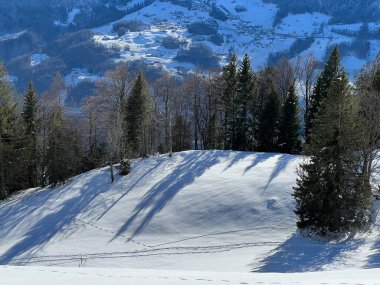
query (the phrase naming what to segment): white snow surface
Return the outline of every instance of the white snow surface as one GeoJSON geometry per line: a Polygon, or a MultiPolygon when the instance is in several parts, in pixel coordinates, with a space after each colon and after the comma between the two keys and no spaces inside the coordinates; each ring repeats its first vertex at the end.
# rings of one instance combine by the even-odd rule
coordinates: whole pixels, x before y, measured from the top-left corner
{"type": "MultiPolygon", "coordinates": [[[[287,52],[297,39],[313,36],[315,40],[311,47],[301,53],[308,53],[313,52],[319,60],[323,61],[326,56],[326,49],[340,43],[351,43],[354,38],[335,31],[343,30],[357,32],[362,24],[342,25],[330,25],[329,21],[332,17],[319,13],[290,14],[275,26],[274,21],[278,9],[276,5],[266,3],[261,0],[223,0],[213,1],[193,0],[193,8],[189,9],[173,4],[169,1],[155,1],[151,4],[133,13],[126,15],[122,20],[139,20],[146,26],[142,32],[127,32],[125,36],[118,37],[116,33],[112,33],[112,27],[115,22],[93,29],[95,41],[111,49],[121,50],[121,61],[142,60],[154,67],[160,67],[172,73],[180,73],[184,70],[190,71],[196,69],[192,64],[175,61],[175,57],[179,49],[166,49],[161,44],[164,37],[174,37],[182,41],[182,48],[187,48],[191,45],[201,43],[208,46],[220,60],[221,66],[226,63],[230,54],[235,52],[240,58],[246,53],[250,54],[254,68],[261,68],[267,65],[267,60],[270,53],[287,52]],[[224,43],[220,46],[216,45],[209,41],[209,37],[190,34],[187,30],[188,25],[194,22],[205,22],[211,19],[219,24],[218,33],[224,37],[224,43]],[[229,16],[225,22],[210,17],[211,4],[214,3],[229,16]],[[247,9],[243,12],[238,12],[234,9],[238,6],[242,6],[247,9]]],[[[344,63],[352,79],[363,62],[375,58],[380,50],[377,41],[370,41],[370,51],[367,58],[359,59],[354,55],[346,57],[344,63]]],[[[369,28],[374,29],[380,27],[380,21],[369,23],[369,28]]],[[[140,2],[136,0],[131,3],[140,2]]]]}
{"type": "Polygon", "coordinates": [[[2,279],[6,281],[6,284],[19,285],[31,284],[46,285],[65,285],[69,284],[76,285],[123,285],[127,284],[140,285],[153,285],[157,284],[168,285],[212,285],[229,284],[233,285],[250,284],[254,285],[258,284],[265,285],[292,285],[296,284],[319,285],[356,285],[361,284],[370,285],[374,285],[378,284],[378,277],[380,273],[379,269],[365,270],[351,270],[332,272],[300,273],[284,274],[263,273],[255,274],[250,273],[216,272],[206,272],[150,270],[124,269],[83,268],[29,267],[0,267],[0,272],[2,279]]]}
{"type": "Polygon", "coordinates": [[[376,222],[371,230],[339,242],[316,241],[300,236],[297,232],[295,225],[293,190],[297,176],[297,167],[304,159],[300,156],[277,154],[222,151],[190,151],[175,154],[170,158],[166,154],[133,161],[131,174],[123,177],[116,175],[116,182],[111,185],[108,168],[98,169],[78,176],[59,187],[23,191],[0,204],[0,265],[1,279],[17,285],[26,280],[43,285],[53,279],[58,281],[53,284],[162,284],[297,284],[336,284],[377,284],[380,270],[363,270],[380,267],[380,243],[379,226],[376,222]],[[87,268],[76,268],[80,263],[87,268]],[[320,271],[320,273],[302,273],[320,271]]]}
{"type": "Polygon", "coordinates": [[[36,53],[37,54],[33,54],[30,58],[30,64],[31,66],[35,66],[38,65],[44,61],[48,60],[49,58],[50,57],[46,54],[36,53]]]}

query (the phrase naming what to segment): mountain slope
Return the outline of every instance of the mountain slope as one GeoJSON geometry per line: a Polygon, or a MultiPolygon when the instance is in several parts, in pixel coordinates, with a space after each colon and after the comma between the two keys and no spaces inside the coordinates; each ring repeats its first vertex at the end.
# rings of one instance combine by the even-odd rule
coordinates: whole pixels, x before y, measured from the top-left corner
{"type": "Polygon", "coordinates": [[[110,183],[108,169],[95,170],[79,176],[61,187],[27,191],[0,205],[0,264],[20,265],[76,266],[84,260],[89,267],[124,267],[142,269],[211,271],[218,272],[295,272],[349,268],[375,268],[379,266],[380,256],[378,252],[378,223],[374,227],[371,233],[362,234],[339,243],[325,243],[302,238],[296,233],[292,188],[296,179],[296,168],[303,157],[275,154],[245,153],[222,151],[191,151],[175,154],[171,159],[163,155],[133,162],[131,175],[118,177],[114,185],[110,183]]]}

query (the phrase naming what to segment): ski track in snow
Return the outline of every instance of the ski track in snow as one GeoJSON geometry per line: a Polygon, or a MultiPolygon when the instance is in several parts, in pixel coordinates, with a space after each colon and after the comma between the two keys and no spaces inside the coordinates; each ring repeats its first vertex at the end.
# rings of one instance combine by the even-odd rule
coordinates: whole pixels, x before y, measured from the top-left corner
{"type": "MultiPolygon", "coordinates": [[[[0,263],[7,265],[57,266],[74,267],[84,260],[89,267],[107,268],[124,267],[128,271],[137,269],[207,271],[212,278],[189,278],[181,274],[172,277],[178,281],[199,284],[210,281],[219,284],[225,280],[233,284],[261,284],[251,279],[238,281],[227,278],[215,278],[215,274],[234,272],[277,272],[281,273],[323,271],[346,269],[375,268],[380,267],[380,238],[378,221],[368,232],[349,237],[344,241],[329,243],[307,239],[298,234],[295,227],[294,202],[291,195],[296,177],[296,168],[304,158],[290,155],[221,151],[190,151],[176,154],[171,158],[164,155],[133,161],[131,174],[124,177],[117,176],[114,184],[110,184],[108,168],[91,171],[71,179],[64,185],[53,188],[27,190],[11,197],[0,205],[0,216],[4,221],[0,226],[0,263]]],[[[46,273],[64,270],[43,268],[46,273]]],[[[147,278],[154,284],[157,277],[147,278]]],[[[7,273],[13,267],[2,267],[7,273]]],[[[136,275],[132,274],[132,282],[136,282],[136,275]]],[[[262,284],[275,284],[264,280],[262,284]]]]}

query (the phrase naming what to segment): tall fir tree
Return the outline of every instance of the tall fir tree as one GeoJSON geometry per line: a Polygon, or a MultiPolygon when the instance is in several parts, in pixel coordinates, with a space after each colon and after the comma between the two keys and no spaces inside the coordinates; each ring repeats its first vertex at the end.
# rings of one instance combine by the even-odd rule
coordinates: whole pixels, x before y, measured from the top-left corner
{"type": "Polygon", "coordinates": [[[236,125],[235,127],[236,119],[236,103],[238,79],[238,72],[237,59],[236,55],[232,55],[229,64],[224,67],[222,76],[224,84],[224,88],[222,98],[224,113],[223,125],[224,131],[224,149],[233,149],[233,142],[236,136],[236,125]]]}
{"type": "Polygon", "coordinates": [[[25,155],[24,151],[25,147],[24,145],[23,128],[22,123],[20,119],[16,97],[16,93],[8,78],[8,74],[3,64],[0,64],[0,199],[6,198],[7,194],[25,187],[24,174],[25,164],[23,158],[25,155]]]}
{"type": "Polygon", "coordinates": [[[24,101],[24,105],[22,115],[25,125],[25,134],[27,145],[27,175],[28,183],[30,187],[37,187],[39,178],[38,171],[39,156],[38,151],[38,138],[37,138],[40,126],[39,107],[39,100],[32,82],[30,82],[27,89],[25,93],[24,101]]]}
{"type": "Polygon", "coordinates": [[[306,143],[310,142],[310,133],[313,127],[313,122],[319,107],[322,101],[326,98],[331,84],[333,79],[337,76],[342,68],[338,47],[335,47],[332,52],[322,72],[318,78],[312,95],[309,104],[308,113],[306,117],[305,128],[306,143]]]}
{"type": "Polygon", "coordinates": [[[249,113],[250,107],[252,105],[254,93],[254,74],[252,70],[251,63],[249,56],[245,54],[238,73],[237,91],[235,103],[236,117],[234,121],[235,133],[232,144],[232,150],[241,150],[246,151],[251,149],[252,145],[252,133],[250,127],[252,120],[249,113]]]}
{"type": "Polygon", "coordinates": [[[172,138],[173,142],[173,150],[174,152],[178,152],[188,150],[191,148],[191,134],[189,124],[184,117],[180,114],[176,114],[175,117],[175,122],[174,122],[172,138]]]}
{"type": "Polygon", "coordinates": [[[48,137],[48,149],[46,154],[47,170],[47,175],[49,184],[56,185],[59,183],[64,182],[69,176],[68,170],[68,166],[71,162],[65,159],[67,152],[65,139],[66,139],[65,133],[66,129],[64,120],[63,115],[63,111],[61,107],[57,104],[56,104],[52,113],[49,124],[48,137]]]}
{"type": "Polygon", "coordinates": [[[299,100],[296,94],[294,84],[289,89],[287,97],[281,109],[280,119],[279,126],[279,131],[278,142],[279,150],[286,153],[293,154],[300,152],[300,138],[299,140],[300,132],[300,123],[299,104],[299,100]]]}
{"type": "Polygon", "coordinates": [[[125,119],[126,125],[126,144],[128,151],[128,155],[134,157],[142,157],[148,154],[148,137],[151,118],[152,100],[147,90],[147,83],[141,72],[139,73],[135,81],[130,95],[127,100],[126,107],[126,115],[125,119]]]}
{"type": "Polygon", "coordinates": [[[262,110],[258,124],[258,134],[257,132],[258,150],[261,151],[277,151],[278,129],[278,125],[280,110],[280,103],[278,95],[273,85],[270,92],[262,110]]]}
{"type": "Polygon", "coordinates": [[[369,222],[372,211],[370,184],[366,175],[360,171],[362,162],[361,152],[359,151],[362,137],[357,118],[358,110],[357,100],[351,91],[345,71],[341,71],[332,80],[327,95],[323,100],[313,121],[313,128],[310,135],[310,142],[306,150],[309,157],[308,161],[299,168],[299,177],[294,194],[297,206],[295,211],[299,218],[297,225],[301,229],[309,229],[318,234],[324,235],[328,233],[344,233],[353,228],[362,228],[369,222]]]}

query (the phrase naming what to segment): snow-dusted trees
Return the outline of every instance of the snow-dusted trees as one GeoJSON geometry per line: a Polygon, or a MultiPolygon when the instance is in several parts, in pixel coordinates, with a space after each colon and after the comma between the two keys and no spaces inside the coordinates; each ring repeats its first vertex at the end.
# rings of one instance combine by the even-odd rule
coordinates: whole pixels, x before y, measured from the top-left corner
{"type": "Polygon", "coordinates": [[[126,132],[125,141],[126,148],[130,157],[140,157],[145,156],[149,153],[150,147],[150,136],[149,138],[151,124],[152,106],[152,99],[147,89],[147,83],[142,73],[138,73],[132,88],[131,93],[126,102],[126,109],[125,122],[126,132]]]}
{"type": "Polygon", "coordinates": [[[295,188],[294,196],[297,203],[296,213],[299,217],[298,227],[302,229],[308,229],[323,235],[330,233],[344,233],[354,228],[362,228],[369,222],[372,211],[370,183],[368,177],[362,170],[363,157],[360,151],[363,143],[363,134],[358,116],[359,112],[359,105],[357,99],[348,83],[348,78],[344,70],[340,67],[336,51],[334,51],[321,78],[317,84],[319,86],[316,91],[319,97],[317,112],[313,114],[312,125],[309,135],[309,143],[306,147],[306,153],[309,157],[299,170],[300,177],[295,188]],[[328,78],[328,82],[321,81],[328,78]]]}
{"type": "Polygon", "coordinates": [[[301,147],[300,136],[300,129],[299,106],[299,101],[295,91],[295,86],[291,85],[284,103],[282,106],[280,114],[279,125],[278,144],[279,148],[282,152],[294,154],[299,152],[301,147]]]}
{"type": "Polygon", "coordinates": [[[362,144],[362,150],[364,158],[363,161],[363,172],[368,174],[369,179],[373,179],[373,174],[379,166],[380,156],[379,157],[380,143],[380,116],[379,118],[380,110],[380,59],[379,57],[362,68],[358,75],[356,83],[356,92],[358,93],[360,105],[360,114],[359,118],[362,125],[364,140],[362,144]]]}
{"type": "Polygon", "coordinates": [[[20,172],[24,166],[22,161],[23,151],[23,143],[20,131],[20,117],[18,111],[18,106],[15,94],[15,91],[9,81],[7,72],[4,66],[0,63],[0,199],[4,199],[8,193],[14,191],[19,181],[17,181],[21,173],[20,172]]]}
{"type": "Polygon", "coordinates": [[[309,134],[312,130],[313,126],[313,121],[321,103],[327,96],[330,86],[332,82],[333,78],[337,76],[342,67],[341,65],[339,52],[337,47],[335,47],[328,60],[322,72],[319,76],[316,83],[313,93],[310,97],[305,124],[305,129],[306,141],[308,142],[310,138],[309,134]]]}
{"type": "Polygon", "coordinates": [[[40,129],[40,112],[39,99],[36,92],[32,82],[30,82],[27,89],[25,93],[24,101],[24,105],[22,115],[24,121],[25,127],[25,137],[27,157],[27,174],[28,185],[31,187],[37,187],[40,177],[39,169],[40,162],[40,158],[38,146],[38,137],[40,129]]]}

